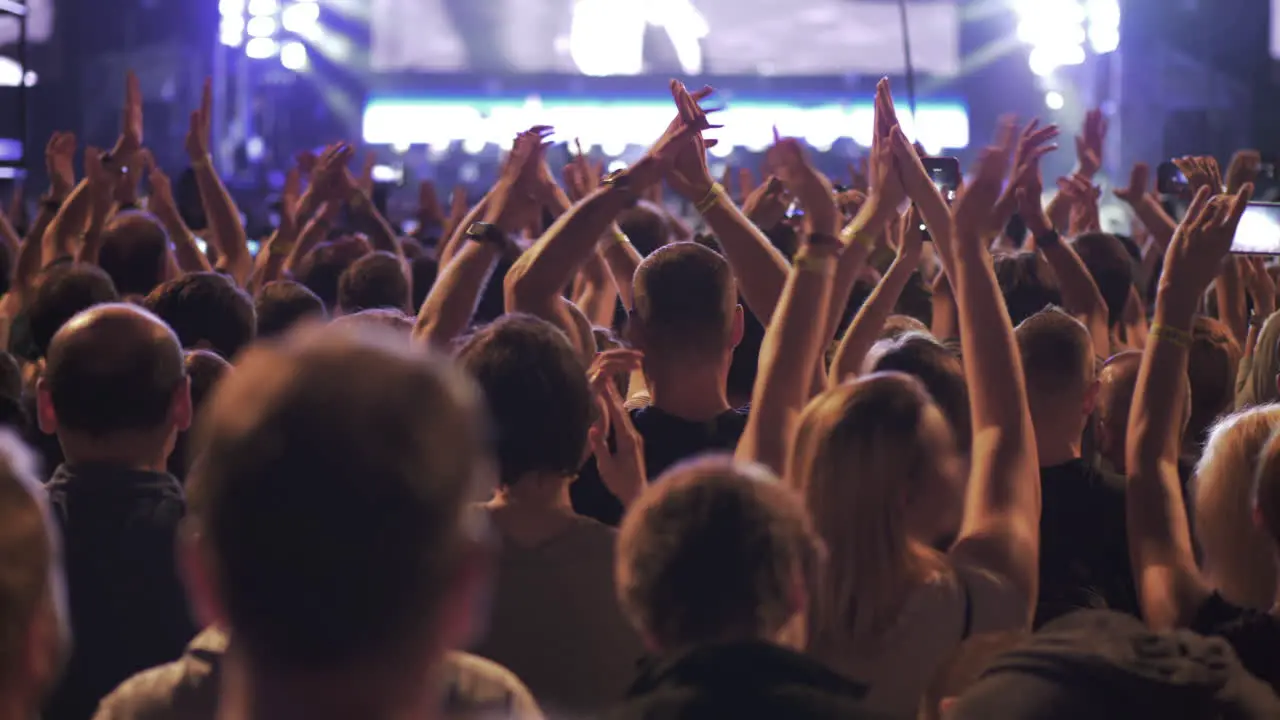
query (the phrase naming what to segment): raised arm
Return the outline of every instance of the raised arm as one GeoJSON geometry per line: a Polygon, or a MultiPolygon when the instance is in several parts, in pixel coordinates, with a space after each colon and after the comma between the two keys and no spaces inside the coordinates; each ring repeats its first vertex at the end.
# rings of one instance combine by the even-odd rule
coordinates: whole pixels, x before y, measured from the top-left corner
{"type": "Polygon", "coordinates": [[[951,553],[955,559],[983,567],[1008,579],[1021,592],[1029,620],[1037,599],[1040,505],[1039,467],[1020,359],[1006,307],[980,232],[990,215],[1008,165],[1014,127],[1006,120],[998,134],[998,145],[984,150],[974,177],[957,204],[955,212],[954,275],[952,279],[958,305],[965,374],[971,397],[973,440],[970,475],[961,530],[951,553]]]}
{"type": "Polygon", "coordinates": [[[245,286],[252,271],[253,262],[248,248],[246,232],[237,207],[215,169],[210,152],[210,130],[212,115],[212,94],[211,81],[206,79],[203,87],[201,107],[192,113],[185,145],[194,173],[202,204],[209,226],[209,238],[218,251],[217,269],[228,271],[238,286],[245,286]]]}
{"type": "Polygon", "coordinates": [[[861,374],[863,360],[877,340],[913,272],[919,266],[923,242],[922,220],[918,210],[913,207],[902,223],[896,258],[854,318],[838,348],[829,373],[829,384],[834,386],[847,379],[861,374]]]}
{"type": "Polygon", "coordinates": [[[668,185],[695,207],[715,235],[734,274],[746,305],[762,323],[768,324],[788,276],[788,264],[785,258],[756,225],[747,218],[720,184],[714,181],[707,166],[705,144],[700,141],[689,145],[676,157],[666,178],[668,185]]]}
{"type": "Polygon", "coordinates": [[[1229,251],[1232,235],[1253,189],[1247,184],[1237,196],[1212,198],[1209,187],[1200,187],[1168,250],[1156,302],[1155,319],[1140,367],[1127,431],[1127,527],[1130,556],[1144,616],[1151,626],[1162,629],[1188,624],[1212,591],[1196,566],[1177,465],[1187,391],[1187,370],[1193,320],[1199,301],[1229,251]]]}
{"type": "MultiPolygon", "coordinates": [[[[1139,162],[1132,167],[1128,188],[1117,188],[1112,192],[1117,198],[1126,203],[1151,236],[1161,253],[1168,248],[1176,228],[1176,224],[1162,208],[1157,198],[1147,193],[1150,171],[1148,164],[1139,162]]],[[[1155,248],[1148,252],[1155,252],[1155,248]]]]}
{"type": "MultiPolygon", "coordinates": [[[[603,261],[619,299],[629,312],[633,307],[633,279],[642,257],[618,225],[613,223],[597,243],[596,252],[603,261]]],[[[562,169],[565,185],[574,203],[581,200],[598,189],[600,182],[600,172],[582,155],[580,146],[572,161],[562,169]]]]}
{"type": "Polygon", "coordinates": [[[1040,200],[1043,190],[1037,156],[1031,159],[1020,176],[1022,187],[1016,190],[1019,212],[1035,241],[1035,246],[1051,267],[1060,285],[1063,301],[1068,311],[1082,321],[1088,329],[1093,342],[1095,355],[1109,357],[1111,344],[1108,311],[1105,300],[1084,263],[1071,246],[1064,243],[1043,209],[1040,200]]]}
{"type": "Polygon", "coordinates": [[[114,197],[117,179],[103,163],[99,149],[91,147],[86,148],[85,159],[86,180],[88,184],[87,194],[89,198],[90,216],[87,230],[77,251],[75,257],[76,262],[94,264],[98,262],[102,241],[102,232],[114,204],[114,197]]]}
{"type": "Polygon", "coordinates": [[[194,236],[182,218],[172,194],[172,186],[169,176],[155,163],[149,152],[144,155],[143,171],[147,174],[151,192],[148,204],[148,210],[153,213],[165,228],[173,245],[173,254],[178,268],[182,273],[207,272],[212,270],[207,256],[196,243],[194,236]]]}
{"type": "Polygon", "coordinates": [[[436,281],[420,309],[414,332],[414,339],[439,347],[447,347],[470,323],[481,293],[499,258],[507,248],[509,235],[519,228],[522,220],[535,207],[530,197],[531,174],[527,168],[541,157],[542,133],[523,133],[516,140],[497,181],[488,195],[480,227],[483,232],[465,234],[463,244],[451,262],[441,268],[436,281]]]}

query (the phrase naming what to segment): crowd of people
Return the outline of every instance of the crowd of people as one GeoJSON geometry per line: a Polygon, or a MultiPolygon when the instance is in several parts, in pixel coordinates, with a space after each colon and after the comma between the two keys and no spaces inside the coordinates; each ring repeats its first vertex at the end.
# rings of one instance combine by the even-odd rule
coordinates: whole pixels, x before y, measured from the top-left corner
{"type": "Polygon", "coordinates": [[[1093,111],[1075,140],[1076,168],[1047,200],[1039,165],[1060,129],[1004,119],[954,197],[939,191],[898,122],[887,80],[876,88],[874,142],[858,188],[835,189],[794,138],[777,137],[758,176],[735,172],[735,192],[709,173],[710,93],[671,81],[672,121],[639,161],[608,175],[580,152],[557,174],[545,159],[553,129],[536,126],[516,137],[497,181],[472,208],[459,193],[447,213],[424,186],[421,235],[401,238],[371,202],[369,177],[351,169],[348,144],[299,157],[282,193],[280,225],[253,256],[237,209],[209,158],[210,94],[193,114],[186,144],[206,223],[192,228],[145,147],[140,92],[130,78],[117,145],[83,150],[83,178],[75,177],[76,138],[56,133],[45,152],[51,185],[31,220],[2,216],[0,431],[0,718],[135,720],[434,718],[670,720],[693,718],[1280,718],[1280,622],[1275,561],[1280,535],[1280,329],[1275,267],[1228,251],[1260,166],[1257,152],[1240,151],[1223,174],[1212,157],[1178,160],[1191,185],[1180,220],[1168,214],[1141,164],[1116,196],[1134,211],[1133,236],[1101,233],[1096,207],[1106,118],[1093,111]],[[680,197],[700,218],[694,227],[664,209],[664,192],[680,197]]]}

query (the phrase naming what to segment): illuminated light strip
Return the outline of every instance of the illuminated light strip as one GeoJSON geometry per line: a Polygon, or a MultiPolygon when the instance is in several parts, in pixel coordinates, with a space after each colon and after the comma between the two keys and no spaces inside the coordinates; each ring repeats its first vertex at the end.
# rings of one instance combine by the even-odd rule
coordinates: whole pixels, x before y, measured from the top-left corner
{"type": "MultiPolygon", "coordinates": [[[[580,138],[584,145],[599,146],[619,155],[626,146],[648,146],[673,118],[671,101],[544,101],[536,96],[525,99],[492,100],[442,99],[374,99],[367,104],[363,116],[363,138],[366,143],[399,146],[422,145],[443,146],[460,141],[473,148],[487,144],[509,147],[515,134],[537,124],[553,125],[558,139],[580,138]]],[[[774,125],[783,135],[802,138],[819,149],[828,149],[837,140],[847,138],[864,147],[870,146],[874,124],[874,108],[871,102],[800,105],[775,102],[739,102],[714,115],[714,123],[726,125],[707,134],[728,145],[760,152],[772,143],[774,125]]],[[[932,152],[969,146],[969,116],[961,103],[920,103],[918,127],[907,108],[897,109],[904,132],[932,152]]]]}

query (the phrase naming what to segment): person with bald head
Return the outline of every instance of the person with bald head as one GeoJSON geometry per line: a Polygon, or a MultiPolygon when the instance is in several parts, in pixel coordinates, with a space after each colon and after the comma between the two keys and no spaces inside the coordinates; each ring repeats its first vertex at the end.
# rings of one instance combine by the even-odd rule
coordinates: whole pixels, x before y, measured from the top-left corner
{"type": "Polygon", "coordinates": [[[67,671],[46,709],[47,718],[90,718],[101,698],[135,672],[178,657],[195,632],[176,570],[175,539],[186,506],[181,486],[166,468],[178,434],[191,423],[190,386],[181,346],[172,330],[151,313],[132,305],[104,303],[72,317],[52,338],[37,389],[37,418],[42,432],[56,434],[65,458],[46,487],[65,540],[65,556],[72,625],[76,643],[67,671]]]}

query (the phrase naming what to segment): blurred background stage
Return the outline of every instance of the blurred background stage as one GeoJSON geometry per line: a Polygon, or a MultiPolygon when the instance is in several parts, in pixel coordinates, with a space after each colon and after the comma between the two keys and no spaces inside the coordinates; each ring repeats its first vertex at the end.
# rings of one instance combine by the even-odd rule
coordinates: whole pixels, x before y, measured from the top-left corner
{"type": "MultiPolygon", "coordinates": [[[[968,158],[989,140],[999,114],[1037,115],[1074,133],[1088,107],[1102,107],[1112,120],[1103,178],[1124,183],[1130,163],[1192,152],[1226,155],[1245,144],[1280,151],[1280,93],[1276,93],[1277,11],[1261,0],[528,0],[0,0],[28,14],[24,60],[17,17],[0,15],[0,163],[21,165],[21,139],[35,143],[25,165],[42,176],[42,146],[53,129],[74,130],[83,141],[107,146],[117,131],[125,69],[138,71],[146,100],[147,144],[171,173],[183,169],[182,139],[204,75],[215,77],[217,160],[253,217],[265,211],[246,200],[274,192],[292,155],[342,137],[377,151],[394,210],[414,203],[418,179],[435,179],[443,191],[458,182],[482,193],[515,131],[536,123],[552,124],[560,140],[577,139],[613,166],[633,160],[670,120],[667,78],[714,86],[725,108],[714,164],[754,167],[776,124],[784,134],[805,138],[826,171],[838,180],[866,150],[872,127],[871,97],[876,79],[889,75],[906,131],[932,152],[968,158]]],[[[1065,174],[1073,163],[1069,134],[1046,173],[1065,174]]]]}

